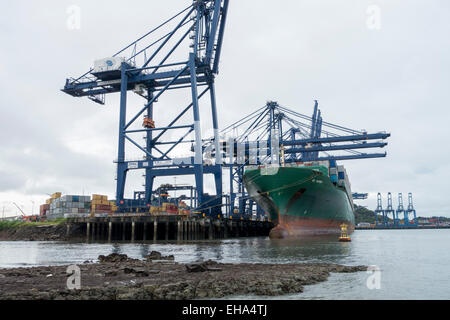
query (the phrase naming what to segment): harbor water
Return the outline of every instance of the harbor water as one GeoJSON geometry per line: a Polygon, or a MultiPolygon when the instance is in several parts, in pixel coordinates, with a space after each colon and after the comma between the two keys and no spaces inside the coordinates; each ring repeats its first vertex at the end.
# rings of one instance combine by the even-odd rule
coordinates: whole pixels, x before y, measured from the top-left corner
{"type": "MultiPolygon", "coordinates": [[[[353,241],[349,243],[339,243],[335,237],[315,238],[304,240],[270,240],[266,238],[254,238],[188,242],[128,243],[118,243],[114,244],[98,243],[89,244],[81,243],[35,242],[0,242],[0,268],[31,267],[36,266],[81,264],[86,261],[96,261],[98,256],[113,253],[126,254],[131,257],[142,259],[152,251],[159,251],[166,255],[174,255],[177,262],[185,263],[210,259],[226,263],[289,263],[322,262],[349,265],[364,265],[373,266],[373,271],[347,274],[332,274],[327,282],[305,287],[305,291],[300,294],[279,297],[275,299],[450,299],[450,229],[440,230],[374,230],[356,231],[352,236],[353,241]]],[[[269,299],[265,297],[236,296],[232,299],[269,299]]]]}

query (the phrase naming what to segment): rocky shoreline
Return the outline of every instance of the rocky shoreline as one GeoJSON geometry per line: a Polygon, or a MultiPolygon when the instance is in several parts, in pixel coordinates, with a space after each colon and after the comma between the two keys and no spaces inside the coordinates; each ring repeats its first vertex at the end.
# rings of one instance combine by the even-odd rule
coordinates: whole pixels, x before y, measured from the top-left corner
{"type": "Polygon", "coordinates": [[[86,262],[79,266],[81,273],[81,290],[67,290],[67,284],[72,274],[67,274],[68,266],[6,269],[0,269],[0,300],[175,300],[216,299],[236,295],[267,296],[279,296],[303,292],[304,286],[326,281],[331,273],[353,273],[367,270],[367,266],[345,266],[333,264],[318,263],[296,264],[222,264],[212,261],[189,264],[176,263],[173,256],[163,257],[159,252],[154,252],[145,260],[132,259],[124,255],[113,254],[107,257],[99,256],[99,263],[86,262]]]}

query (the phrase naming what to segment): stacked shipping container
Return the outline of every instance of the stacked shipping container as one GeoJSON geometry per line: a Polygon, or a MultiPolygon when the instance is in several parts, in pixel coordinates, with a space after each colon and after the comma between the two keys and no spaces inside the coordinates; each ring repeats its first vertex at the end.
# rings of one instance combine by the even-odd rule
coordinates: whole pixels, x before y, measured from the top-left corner
{"type": "MultiPolygon", "coordinates": [[[[108,200],[108,196],[96,194],[92,195],[92,201],[90,196],[85,196],[67,195],[61,197],[61,193],[55,193],[52,198],[47,200],[45,204],[41,205],[40,210],[40,216],[46,216],[48,220],[54,220],[60,218],[85,217],[105,217],[117,212],[118,208],[115,201],[108,200]]],[[[148,206],[147,214],[154,215],[179,215],[188,216],[192,213],[184,201],[181,201],[178,206],[174,203],[167,202],[162,204],[161,206],[148,206]]]]}
{"type": "Polygon", "coordinates": [[[44,204],[40,206],[40,216],[42,217],[47,215],[47,213],[50,209],[50,204],[44,204]]]}
{"type": "Polygon", "coordinates": [[[47,219],[52,220],[59,218],[65,218],[85,216],[89,216],[91,209],[91,200],[90,196],[83,196],[67,195],[60,198],[54,199],[50,205],[50,209],[47,213],[47,219]]]}
{"type": "Polygon", "coordinates": [[[48,215],[51,209],[51,206],[52,202],[60,198],[61,198],[62,194],[61,192],[55,192],[51,197],[51,198],[46,200],[46,204],[41,205],[40,208],[40,215],[41,217],[46,216],[48,215]]]}
{"type": "Polygon", "coordinates": [[[115,202],[114,201],[110,201],[108,200],[108,196],[102,195],[94,195],[92,196],[91,209],[91,216],[107,216],[117,211],[117,207],[115,202]]]}

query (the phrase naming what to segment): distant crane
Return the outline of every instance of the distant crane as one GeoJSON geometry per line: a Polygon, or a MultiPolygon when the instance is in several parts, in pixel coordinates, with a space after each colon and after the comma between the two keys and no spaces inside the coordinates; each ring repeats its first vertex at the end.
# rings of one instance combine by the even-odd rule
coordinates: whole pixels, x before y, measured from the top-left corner
{"type": "MultiPolygon", "coordinates": [[[[414,225],[417,226],[418,226],[418,220],[416,215],[416,211],[413,205],[413,200],[412,193],[409,193],[408,196],[408,207],[406,211],[405,210],[405,215],[408,219],[408,224],[410,224],[409,221],[409,217],[410,215],[414,215],[414,225]]],[[[406,220],[405,218],[405,222],[406,224],[406,220]]]]}
{"type": "Polygon", "coordinates": [[[19,210],[22,214],[22,216],[26,216],[26,215],[22,209],[14,202],[13,203],[19,210]]]}
{"type": "Polygon", "coordinates": [[[400,219],[399,217],[403,214],[404,218],[404,225],[406,226],[409,224],[408,215],[406,211],[404,210],[403,201],[403,195],[404,194],[400,193],[398,195],[398,207],[396,213],[397,217],[397,221],[401,220],[400,219]]]}
{"type": "Polygon", "coordinates": [[[390,214],[392,214],[393,218],[393,222],[395,226],[396,225],[398,224],[395,211],[393,208],[392,194],[390,191],[388,194],[388,202],[387,207],[384,211],[384,225],[386,226],[389,224],[388,219],[390,214]]]}
{"type": "Polygon", "coordinates": [[[380,214],[383,218],[383,223],[385,226],[387,222],[386,219],[385,212],[382,205],[382,197],[381,193],[378,193],[377,198],[377,207],[375,211],[375,215],[376,225],[377,227],[379,225],[378,221],[378,217],[380,214]]]}

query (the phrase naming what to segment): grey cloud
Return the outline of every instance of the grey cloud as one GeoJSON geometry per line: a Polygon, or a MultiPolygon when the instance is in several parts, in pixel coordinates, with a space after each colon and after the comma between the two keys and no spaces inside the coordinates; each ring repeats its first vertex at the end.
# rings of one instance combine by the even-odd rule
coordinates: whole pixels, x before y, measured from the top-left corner
{"type": "Polygon", "coordinates": [[[24,177],[19,174],[11,172],[8,172],[0,169],[0,192],[5,192],[18,189],[22,189],[25,186],[26,180],[24,177]]]}

